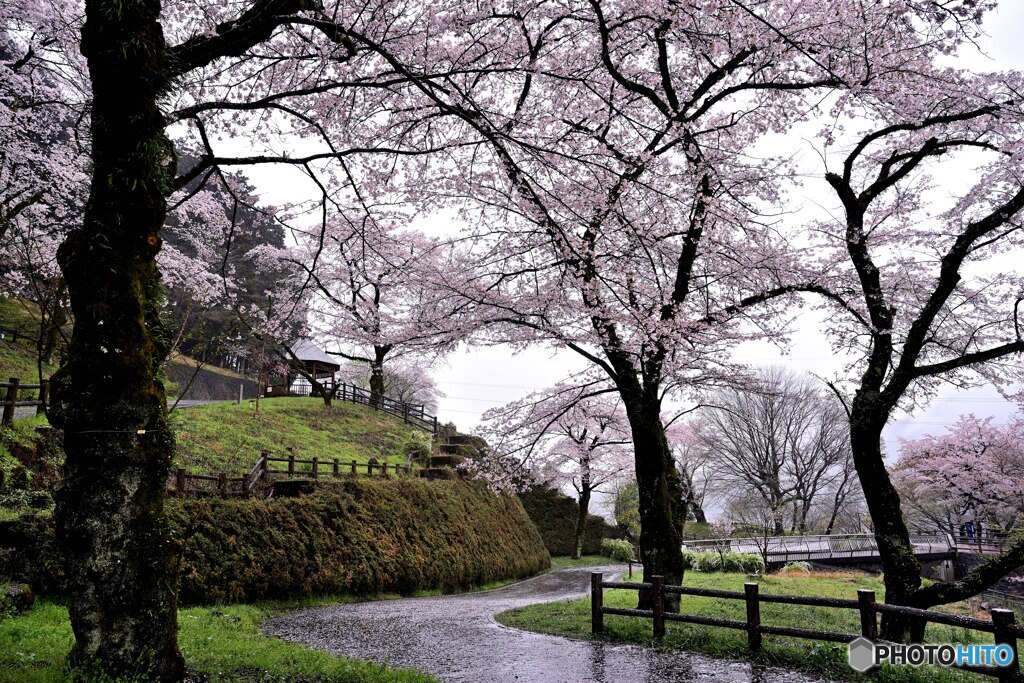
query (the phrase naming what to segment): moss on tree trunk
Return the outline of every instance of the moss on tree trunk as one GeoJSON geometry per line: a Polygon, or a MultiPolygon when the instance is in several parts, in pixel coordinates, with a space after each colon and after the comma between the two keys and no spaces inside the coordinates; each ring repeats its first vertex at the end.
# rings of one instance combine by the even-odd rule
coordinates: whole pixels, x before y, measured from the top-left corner
{"type": "MultiPolygon", "coordinates": [[[[681,585],[684,573],[682,547],[685,512],[681,504],[683,498],[681,481],[673,460],[660,418],[660,401],[644,396],[633,396],[622,393],[630,423],[635,455],[635,471],[638,488],[640,527],[640,556],[644,569],[644,582],[650,582],[652,576],[662,575],[666,584],[681,585]]],[[[641,591],[638,603],[639,609],[651,609],[653,602],[649,591],[641,591]]],[[[666,610],[679,611],[679,595],[666,595],[666,610]]]]}
{"type": "MultiPolygon", "coordinates": [[[[850,419],[851,444],[854,463],[864,491],[883,567],[887,604],[915,606],[914,596],[921,584],[921,565],[914,554],[907,527],[903,518],[899,496],[885,468],[881,447],[882,430],[887,420],[888,413],[867,391],[858,392],[853,404],[850,419]]],[[[917,624],[899,615],[883,614],[881,637],[896,642],[908,642],[916,633],[917,624]]]]}
{"type": "Polygon", "coordinates": [[[92,86],[93,175],[83,225],[73,230],[57,252],[76,322],[66,364],[52,379],[53,422],[65,430],[66,474],[57,497],[57,531],[66,555],[71,619],[76,641],[71,660],[83,671],[97,671],[112,677],[167,681],[181,680],[184,666],[176,641],[176,545],[168,530],[163,505],[172,447],[163,388],[155,378],[169,347],[159,319],[160,277],[155,262],[166,212],[165,195],[176,163],[157,100],[166,87],[167,64],[158,0],[87,0],[81,49],[88,62],[92,86]]]}

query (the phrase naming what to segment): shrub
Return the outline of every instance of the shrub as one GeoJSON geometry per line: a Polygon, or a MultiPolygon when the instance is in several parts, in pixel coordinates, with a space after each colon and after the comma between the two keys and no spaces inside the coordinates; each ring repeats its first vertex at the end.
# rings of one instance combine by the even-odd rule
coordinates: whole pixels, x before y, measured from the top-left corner
{"type": "Polygon", "coordinates": [[[797,574],[801,573],[806,574],[810,574],[812,570],[810,563],[803,561],[794,561],[786,564],[780,571],[781,573],[788,574],[797,574]]]}
{"type": "Polygon", "coordinates": [[[606,538],[601,541],[601,555],[619,561],[626,562],[634,557],[634,550],[631,543],[624,540],[610,539],[606,538]]]}
{"type": "MultiPolygon", "coordinates": [[[[495,493],[483,484],[456,480],[432,482],[406,479],[386,481],[364,479],[325,486],[312,495],[289,499],[174,499],[166,506],[173,531],[184,542],[178,590],[182,603],[230,602],[311,594],[344,593],[363,595],[387,592],[407,594],[420,589],[456,590],[492,581],[529,576],[551,566],[541,538],[514,496],[495,493]]],[[[0,574],[26,580],[38,590],[53,592],[60,588],[59,559],[49,518],[37,516],[0,524],[0,547],[6,546],[9,552],[0,551],[0,574]]]]}
{"type": "Polygon", "coordinates": [[[764,572],[765,568],[763,560],[759,555],[738,553],[728,551],[721,553],[714,551],[700,552],[684,549],[683,553],[684,559],[684,566],[688,569],[694,569],[701,572],[722,572],[745,573],[751,574],[764,572]]]}

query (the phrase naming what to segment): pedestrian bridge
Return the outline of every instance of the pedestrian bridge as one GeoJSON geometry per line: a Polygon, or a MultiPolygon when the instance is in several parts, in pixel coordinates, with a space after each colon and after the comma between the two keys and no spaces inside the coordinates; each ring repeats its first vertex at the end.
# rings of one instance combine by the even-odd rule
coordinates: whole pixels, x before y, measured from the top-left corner
{"type": "MultiPolygon", "coordinates": [[[[701,552],[711,551],[720,552],[727,551],[765,556],[771,568],[798,561],[832,565],[876,564],[881,561],[874,535],[864,534],[848,535],[786,536],[705,539],[688,541],[683,545],[686,549],[701,552]]],[[[923,562],[931,562],[954,558],[957,551],[957,539],[947,534],[911,535],[915,555],[923,562]]]]}

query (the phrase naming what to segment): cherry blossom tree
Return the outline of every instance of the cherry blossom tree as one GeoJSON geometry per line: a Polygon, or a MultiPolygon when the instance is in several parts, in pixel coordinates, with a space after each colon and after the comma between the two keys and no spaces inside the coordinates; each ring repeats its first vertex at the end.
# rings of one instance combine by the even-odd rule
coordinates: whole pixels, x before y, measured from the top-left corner
{"type": "Polygon", "coordinates": [[[900,459],[893,472],[894,482],[901,494],[901,499],[942,530],[958,536],[966,522],[982,523],[1001,532],[1009,532],[1021,521],[1024,510],[1024,422],[1018,415],[1004,426],[995,425],[992,418],[979,419],[973,415],[964,415],[942,435],[930,435],[914,440],[902,440],[900,450],[900,459]]]}
{"type": "Polygon", "coordinates": [[[522,400],[484,412],[481,431],[489,443],[493,456],[504,462],[511,460],[528,466],[534,480],[558,488],[570,485],[576,492],[578,511],[574,532],[573,558],[582,556],[584,534],[592,496],[630,471],[632,458],[628,426],[619,401],[610,397],[609,392],[593,385],[558,384],[544,391],[531,394],[522,400]]]}
{"type": "Polygon", "coordinates": [[[332,225],[325,245],[321,246],[318,240],[308,240],[292,262],[308,269],[322,304],[313,308],[312,319],[324,338],[332,340],[338,347],[329,349],[332,354],[367,366],[372,401],[380,400],[386,393],[386,363],[406,360],[413,356],[436,358],[452,350],[464,334],[459,331],[462,300],[435,285],[447,265],[449,256],[442,243],[414,230],[401,230],[362,220],[358,225],[332,225]],[[315,271],[310,265],[317,250],[321,251],[315,271]]]}
{"type": "MultiPolygon", "coordinates": [[[[185,667],[176,643],[175,544],[162,511],[173,446],[163,388],[156,378],[170,338],[160,319],[161,277],[157,262],[170,194],[179,189],[187,197],[232,166],[276,163],[303,173],[312,186],[320,188],[321,233],[338,192],[353,192],[368,175],[378,180],[387,173],[375,162],[358,165],[355,156],[423,154],[449,144],[416,127],[430,117],[414,106],[388,105],[402,80],[376,50],[383,45],[434,73],[445,74],[463,65],[462,47],[444,37],[468,15],[460,6],[433,6],[428,14],[415,7],[372,2],[355,11],[338,2],[327,8],[313,0],[254,0],[244,3],[142,0],[85,0],[84,22],[78,34],[79,7],[69,2],[61,15],[70,19],[69,41],[79,36],[90,98],[90,185],[83,215],[56,252],[76,322],[67,362],[53,378],[51,421],[64,430],[67,459],[56,511],[57,534],[66,555],[71,620],[76,639],[72,663],[95,668],[111,678],[145,676],[148,680],[180,681],[185,667]],[[198,152],[197,161],[177,174],[177,151],[198,152]],[[313,151],[290,155],[276,144],[292,147],[304,138],[313,151]],[[227,140],[251,150],[244,156],[221,153],[227,140]]],[[[11,20],[32,22],[31,12],[11,20]]]]}
{"type": "Polygon", "coordinates": [[[702,524],[708,524],[705,508],[712,486],[714,464],[713,459],[713,451],[700,435],[703,430],[701,422],[697,420],[690,422],[675,422],[666,427],[666,434],[679,474],[682,485],[684,512],[696,522],[702,524]]]}
{"type": "MultiPolygon", "coordinates": [[[[887,602],[924,608],[972,596],[1024,561],[1024,542],[974,569],[962,580],[921,587],[920,566],[913,552],[899,496],[884,462],[881,431],[897,409],[911,410],[926,401],[942,383],[965,388],[985,381],[1004,387],[1021,379],[1021,365],[1015,358],[1024,348],[1018,317],[1022,294],[1016,264],[1002,255],[1020,247],[1019,224],[1024,202],[1021,160],[1021,74],[976,75],[923,62],[900,77],[892,89],[858,94],[856,105],[844,97],[834,103],[825,141],[832,163],[823,176],[837,197],[836,218],[817,224],[817,262],[810,267],[821,267],[823,304],[833,313],[826,330],[838,351],[855,356],[845,383],[835,385],[837,394],[845,398],[854,461],[883,559],[887,602]],[[937,188],[942,172],[952,173],[958,182],[937,188]]],[[[882,621],[885,637],[898,640],[919,636],[905,620],[890,615],[882,621]]]]}
{"type": "MultiPolygon", "coordinates": [[[[491,312],[492,334],[509,342],[553,344],[574,351],[604,373],[619,392],[631,426],[642,519],[640,546],[646,579],[656,573],[678,582],[683,574],[681,484],[666,441],[661,413],[666,391],[684,392],[732,380],[738,373],[722,361],[733,343],[771,333],[780,339],[788,317],[781,296],[815,289],[820,274],[799,271],[802,244],[784,240],[771,214],[782,207],[795,167],[785,158],[754,154],[759,141],[787,132],[832,93],[844,92],[853,100],[876,89],[891,89],[890,80],[945,53],[974,28],[977,3],[954,3],[939,10],[931,3],[902,2],[893,4],[833,3],[826,9],[806,3],[703,2],[691,5],[591,1],[577,5],[524,7],[504,21],[518,26],[502,35],[504,50],[518,53],[521,72],[507,71],[480,84],[423,78],[404,70],[440,108],[461,118],[467,134],[487,143],[436,168],[433,196],[479,202],[478,227],[469,238],[480,265],[472,285],[460,289],[491,312]]],[[[650,592],[643,591],[640,606],[649,606],[650,592]]]]}
{"type": "MultiPolygon", "coordinates": [[[[436,414],[441,400],[445,397],[445,393],[441,391],[423,363],[414,360],[400,360],[389,364],[383,375],[383,393],[390,398],[412,404],[422,405],[427,413],[436,414]]],[[[358,363],[350,363],[339,371],[339,381],[350,383],[368,389],[371,377],[365,365],[358,363]]]]}

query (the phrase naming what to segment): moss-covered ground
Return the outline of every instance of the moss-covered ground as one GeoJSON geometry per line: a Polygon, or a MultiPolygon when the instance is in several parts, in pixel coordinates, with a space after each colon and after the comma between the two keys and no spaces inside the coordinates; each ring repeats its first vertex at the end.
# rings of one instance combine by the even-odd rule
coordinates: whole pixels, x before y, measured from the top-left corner
{"type": "MultiPolygon", "coordinates": [[[[340,657],[290,644],[261,635],[258,625],[268,617],[284,609],[300,606],[295,603],[263,603],[252,605],[237,605],[183,609],[179,611],[179,642],[191,673],[200,680],[241,682],[312,681],[328,683],[426,683],[436,680],[429,676],[409,670],[393,669],[374,663],[340,657]]],[[[72,680],[64,662],[73,640],[67,609],[56,601],[43,599],[27,614],[0,620],[0,683],[57,683],[72,680]]]]}
{"type": "MultiPolygon", "coordinates": [[[[930,667],[887,667],[868,676],[857,675],[847,664],[847,649],[845,645],[770,636],[765,636],[761,653],[753,653],[747,648],[746,633],[735,630],[669,622],[665,638],[659,643],[652,638],[652,622],[648,619],[605,615],[605,633],[599,636],[591,635],[590,597],[571,601],[536,605],[510,610],[496,616],[499,623],[526,630],[580,639],[627,643],[702,653],[718,658],[751,660],[758,663],[808,671],[837,679],[886,683],[912,683],[992,680],[968,674],[930,667]]],[[[884,586],[878,578],[864,573],[809,573],[766,575],[759,580],[760,592],[855,599],[857,589],[873,589],[880,601],[884,596],[884,586]]],[[[767,625],[790,626],[859,634],[859,613],[855,610],[842,610],[779,604],[761,604],[762,623],[767,625]]],[[[683,596],[681,611],[685,613],[740,620],[746,619],[744,601],[683,596]]],[[[751,580],[744,574],[702,573],[690,570],[683,581],[686,586],[742,591],[744,582],[751,580]]],[[[926,641],[938,643],[991,643],[991,636],[978,632],[932,624],[928,626],[926,641]]],[[[605,590],[604,605],[611,607],[636,608],[637,592],[628,590],[605,590]]],[[[971,615],[973,607],[967,603],[958,603],[941,608],[946,611],[971,615]]]]}

